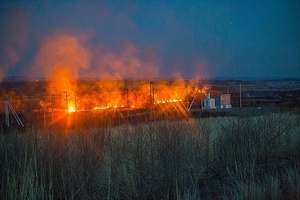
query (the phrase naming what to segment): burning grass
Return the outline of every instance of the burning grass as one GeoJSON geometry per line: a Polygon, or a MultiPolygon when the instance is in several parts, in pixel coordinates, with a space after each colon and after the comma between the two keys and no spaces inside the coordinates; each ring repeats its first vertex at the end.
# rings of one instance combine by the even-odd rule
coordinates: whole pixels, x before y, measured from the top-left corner
{"type": "MultiPolygon", "coordinates": [[[[145,80],[110,80],[88,81],[78,81],[67,79],[68,78],[61,79],[55,77],[47,82],[46,93],[43,99],[40,99],[40,109],[46,110],[46,112],[52,112],[64,110],[69,110],[71,106],[76,111],[81,111],[100,110],[114,108],[128,108],[143,109],[153,105],[174,102],[185,102],[186,100],[191,101],[195,97],[195,103],[200,105],[200,94],[204,98],[205,89],[201,94],[196,92],[198,88],[198,81],[190,81],[189,86],[186,85],[185,81],[181,80],[159,80],[155,81],[145,80]]],[[[64,75],[66,78],[71,76],[64,75]]]]}
{"type": "Polygon", "coordinates": [[[158,121],[145,124],[131,125],[126,124],[115,127],[88,126],[70,130],[41,129],[37,127],[24,133],[10,133],[0,137],[1,184],[0,193],[2,199],[58,199],[62,198],[71,199],[202,199],[242,199],[246,198],[261,199],[300,199],[300,173],[299,169],[300,151],[300,115],[283,113],[275,114],[266,113],[266,115],[256,116],[231,117],[183,120],[173,121],[158,121]]]}

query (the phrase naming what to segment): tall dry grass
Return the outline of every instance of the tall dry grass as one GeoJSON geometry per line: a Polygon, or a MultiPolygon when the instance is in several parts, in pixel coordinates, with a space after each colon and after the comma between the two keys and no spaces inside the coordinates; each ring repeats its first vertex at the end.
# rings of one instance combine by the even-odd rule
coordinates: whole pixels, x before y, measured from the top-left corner
{"type": "Polygon", "coordinates": [[[300,118],[299,114],[283,113],[268,113],[260,116],[246,115],[239,117],[227,117],[171,121],[160,121],[137,125],[124,125],[116,127],[94,127],[89,124],[87,129],[82,127],[68,131],[61,129],[42,129],[36,128],[23,133],[15,132],[0,136],[0,158],[1,176],[0,199],[6,199],[300,199],[300,169],[299,165],[300,155],[300,118]]]}

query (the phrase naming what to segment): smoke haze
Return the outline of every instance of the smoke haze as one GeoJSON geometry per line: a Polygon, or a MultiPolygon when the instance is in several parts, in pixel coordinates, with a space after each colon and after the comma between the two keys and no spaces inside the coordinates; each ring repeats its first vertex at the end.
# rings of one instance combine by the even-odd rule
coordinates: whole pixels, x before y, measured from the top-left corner
{"type": "Polygon", "coordinates": [[[0,15],[4,16],[0,25],[0,50],[1,48],[0,55],[0,83],[2,79],[6,74],[8,69],[14,67],[20,60],[24,56],[24,52],[27,46],[28,42],[28,35],[29,27],[28,18],[25,12],[21,9],[13,9],[9,6],[6,6],[4,10],[1,9],[0,11],[4,11],[0,15]]]}
{"type": "Polygon", "coordinates": [[[0,80],[4,75],[15,76],[46,77],[56,72],[59,67],[67,67],[74,78],[124,79],[129,78],[181,78],[188,79],[197,78],[236,77],[243,78],[256,77],[283,78],[300,77],[300,22],[300,3],[296,1],[252,1],[248,0],[238,3],[232,0],[224,2],[193,0],[189,2],[179,0],[171,1],[159,1],[139,2],[128,0],[119,2],[109,1],[22,1],[0,1],[0,80]]]}

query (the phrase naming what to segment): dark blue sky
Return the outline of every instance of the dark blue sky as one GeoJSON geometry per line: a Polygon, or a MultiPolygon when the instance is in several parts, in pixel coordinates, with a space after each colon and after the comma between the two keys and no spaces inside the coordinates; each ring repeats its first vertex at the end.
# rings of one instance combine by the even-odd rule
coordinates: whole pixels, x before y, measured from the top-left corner
{"type": "Polygon", "coordinates": [[[259,1],[251,0],[239,1],[195,0],[187,1],[183,0],[161,1],[126,1],[0,1],[0,75],[48,76],[54,73],[59,68],[69,68],[73,75],[79,77],[114,78],[141,78],[145,77],[156,78],[213,78],[217,77],[238,78],[300,78],[300,1],[288,0],[259,1]]]}

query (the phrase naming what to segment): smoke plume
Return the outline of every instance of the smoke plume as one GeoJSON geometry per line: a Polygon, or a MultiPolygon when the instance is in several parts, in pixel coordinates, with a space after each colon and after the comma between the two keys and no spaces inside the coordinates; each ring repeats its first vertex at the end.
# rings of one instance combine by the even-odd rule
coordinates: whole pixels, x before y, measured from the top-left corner
{"type": "Polygon", "coordinates": [[[0,36],[1,34],[0,41],[0,47],[3,51],[0,52],[0,83],[9,69],[9,68],[13,67],[17,64],[24,52],[26,48],[28,41],[28,25],[27,18],[26,14],[22,11],[18,9],[12,9],[9,7],[6,9],[4,9],[4,16],[6,16],[1,23],[0,36]]]}
{"type": "Polygon", "coordinates": [[[62,33],[55,33],[52,35],[47,37],[41,42],[41,46],[36,56],[31,72],[31,76],[39,76],[41,75],[47,77],[54,73],[61,68],[67,67],[70,71],[70,73],[75,79],[79,77],[80,71],[88,69],[90,65],[90,61],[91,53],[89,49],[84,46],[85,40],[79,37],[73,35],[62,33]]]}
{"type": "Polygon", "coordinates": [[[152,60],[145,61],[141,59],[141,54],[138,48],[134,44],[130,43],[126,43],[125,45],[120,45],[120,53],[106,52],[100,49],[95,50],[93,64],[94,62],[93,74],[97,74],[97,77],[101,79],[125,79],[132,78],[136,79],[141,78],[157,78],[159,75],[159,66],[155,61],[157,60],[151,61],[152,60]]]}

